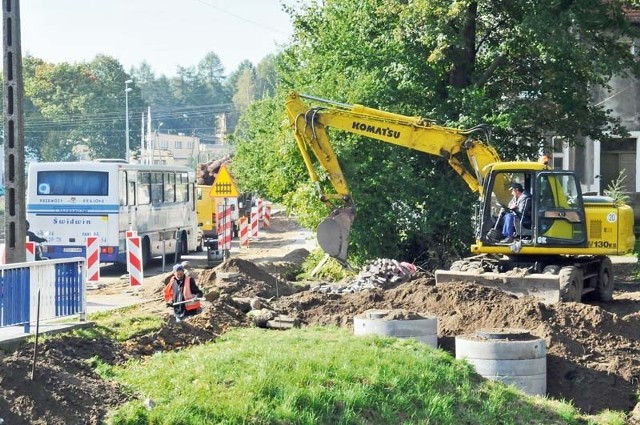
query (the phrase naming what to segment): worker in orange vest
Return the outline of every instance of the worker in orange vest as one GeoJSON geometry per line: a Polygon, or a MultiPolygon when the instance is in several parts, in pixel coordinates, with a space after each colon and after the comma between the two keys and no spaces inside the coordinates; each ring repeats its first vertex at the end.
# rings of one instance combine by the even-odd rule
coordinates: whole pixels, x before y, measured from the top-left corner
{"type": "Polygon", "coordinates": [[[199,313],[201,309],[200,300],[204,293],[198,288],[194,280],[189,276],[185,274],[184,266],[180,264],[173,265],[174,274],[164,289],[164,298],[168,307],[173,307],[175,317],[177,322],[181,321],[184,317],[193,315],[199,313]]]}

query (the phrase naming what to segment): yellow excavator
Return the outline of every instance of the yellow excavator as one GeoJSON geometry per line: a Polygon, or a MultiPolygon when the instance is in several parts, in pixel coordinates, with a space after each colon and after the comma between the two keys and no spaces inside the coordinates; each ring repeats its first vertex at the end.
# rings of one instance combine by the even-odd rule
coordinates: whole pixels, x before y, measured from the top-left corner
{"type": "Polygon", "coordinates": [[[436,284],[463,281],[496,287],[518,296],[533,295],[547,303],[580,302],[583,297],[603,301],[612,300],[614,282],[611,255],[622,255],[632,252],[635,244],[633,209],[606,196],[583,196],[578,179],[573,171],[553,169],[544,162],[526,161],[504,162],[490,144],[488,127],[480,126],[466,130],[439,126],[426,118],[405,116],[356,104],[351,105],[293,92],[286,99],[285,106],[296,141],[312,180],[316,185],[321,201],[333,208],[332,213],[318,225],[317,238],[319,245],[328,254],[346,266],[349,234],[355,215],[355,204],[329,137],[330,128],[344,131],[444,158],[479,197],[480,205],[477,218],[476,241],[471,247],[472,256],[452,263],[450,270],[436,270],[436,284]],[[500,227],[512,196],[510,190],[517,183],[529,198],[515,220],[515,237],[505,241],[500,227]],[[336,193],[326,193],[321,186],[317,166],[324,169],[336,193]],[[322,106],[308,107],[305,100],[322,106]]]}

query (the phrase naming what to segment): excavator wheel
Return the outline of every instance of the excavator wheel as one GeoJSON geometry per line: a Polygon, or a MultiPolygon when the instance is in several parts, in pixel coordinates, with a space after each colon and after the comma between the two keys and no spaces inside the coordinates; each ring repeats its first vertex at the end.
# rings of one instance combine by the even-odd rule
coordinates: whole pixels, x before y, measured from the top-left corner
{"type": "Polygon", "coordinates": [[[597,283],[596,284],[596,288],[593,295],[596,300],[605,302],[613,300],[614,280],[614,276],[612,263],[610,258],[604,257],[600,265],[597,283]]]}
{"type": "Polygon", "coordinates": [[[560,269],[559,276],[560,298],[562,302],[580,302],[582,297],[583,283],[583,277],[582,272],[579,268],[572,266],[567,266],[560,269]]]}

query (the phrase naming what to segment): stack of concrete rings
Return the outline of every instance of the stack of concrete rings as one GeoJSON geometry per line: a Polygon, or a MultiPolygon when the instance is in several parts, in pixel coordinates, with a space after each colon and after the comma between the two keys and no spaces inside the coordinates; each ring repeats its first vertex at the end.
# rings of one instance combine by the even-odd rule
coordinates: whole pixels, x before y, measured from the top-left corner
{"type": "Polygon", "coordinates": [[[478,374],[488,379],[499,381],[507,385],[513,385],[525,393],[531,395],[545,395],[547,384],[547,366],[545,341],[531,335],[528,331],[520,329],[489,329],[476,331],[473,335],[458,336],[455,340],[456,359],[465,359],[474,366],[478,374]]]}

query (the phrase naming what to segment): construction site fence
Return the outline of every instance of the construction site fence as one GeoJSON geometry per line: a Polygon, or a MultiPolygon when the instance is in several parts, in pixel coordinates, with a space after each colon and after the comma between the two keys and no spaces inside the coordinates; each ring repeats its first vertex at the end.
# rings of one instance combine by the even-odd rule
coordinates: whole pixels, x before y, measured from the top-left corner
{"type": "Polygon", "coordinates": [[[81,320],[85,320],[86,306],[86,271],[84,258],[79,257],[66,259],[38,261],[0,265],[0,327],[24,325],[25,333],[30,333],[30,327],[38,321],[57,319],[78,314],[81,320]]]}

